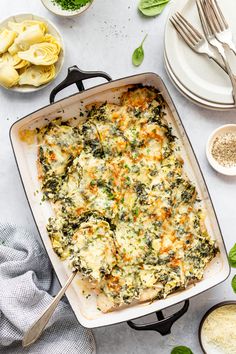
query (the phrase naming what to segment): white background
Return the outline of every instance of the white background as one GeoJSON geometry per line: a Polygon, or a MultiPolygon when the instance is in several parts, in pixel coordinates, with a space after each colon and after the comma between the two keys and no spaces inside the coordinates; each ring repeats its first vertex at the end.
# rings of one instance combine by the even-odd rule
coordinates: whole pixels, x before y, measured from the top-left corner
{"type": "MultiPolygon", "coordinates": [[[[40,0],[0,0],[0,19],[19,13],[31,13],[48,18],[57,25],[64,39],[66,50],[65,64],[61,73],[55,82],[45,89],[39,92],[30,94],[17,94],[1,89],[0,94],[0,221],[11,221],[29,228],[37,233],[24,193],[20,180],[9,141],[9,129],[12,123],[21,117],[47,104],[50,92],[54,86],[64,79],[69,66],[76,64],[83,70],[102,70],[111,75],[113,79],[141,72],[152,71],[158,73],[164,80],[171,94],[179,112],[198,158],[213,200],[228,250],[236,241],[235,233],[236,225],[235,205],[236,201],[235,177],[223,177],[212,170],[205,157],[205,145],[209,135],[216,128],[223,124],[236,122],[236,112],[215,112],[200,108],[189,102],[177,92],[169,80],[165,71],[163,63],[163,48],[164,28],[170,5],[164,11],[158,18],[143,18],[137,11],[138,0],[95,0],[91,8],[81,16],[70,19],[64,19],[56,17],[47,11],[42,5],[40,0]],[[137,68],[133,67],[131,61],[132,52],[140,43],[147,32],[148,37],[144,45],[145,51],[145,59],[141,67],[137,68]]],[[[169,354],[175,345],[185,345],[190,346],[194,354],[201,354],[198,342],[198,327],[201,319],[206,310],[216,303],[225,300],[236,300],[236,296],[231,289],[230,281],[235,272],[233,270],[230,278],[221,285],[191,300],[189,312],[173,326],[171,335],[163,337],[154,332],[137,332],[130,329],[126,323],[105,328],[96,329],[94,333],[97,340],[98,354],[169,354]]],[[[67,95],[68,90],[62,94],[67,95]]]]}

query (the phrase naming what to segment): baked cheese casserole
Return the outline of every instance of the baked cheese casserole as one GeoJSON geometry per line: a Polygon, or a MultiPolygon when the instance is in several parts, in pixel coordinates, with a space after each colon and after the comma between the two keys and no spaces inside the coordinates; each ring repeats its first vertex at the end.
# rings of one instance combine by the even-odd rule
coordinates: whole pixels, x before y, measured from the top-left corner
{"type": "Polygon", "coordinates": [[[97,306],[103,313],[128,304],[163,298],[178,289],[183,289],[190,283],[202,279],[206,266],[214,257],[218,250],[214,241],[209,236],[205,227],[204,214],[193,183],[189,179],[184,171],[184,162],[180,155],[177,138],[173,135],[171,126],[165,121],[165,103],[161,94],[155,88],[136,86],[127,90],[122,96],[119,104],[103,103],[90,106],[80,121],[73,119],[65,121],[59,118],[37,131],[38,147],[38,169],[44,198],[52,203],[55,215],[49,219],[47,228],[54,250],[62,260],[69,260],[73,270],[78,270],[86,278],[97,295],[97,306]]]}

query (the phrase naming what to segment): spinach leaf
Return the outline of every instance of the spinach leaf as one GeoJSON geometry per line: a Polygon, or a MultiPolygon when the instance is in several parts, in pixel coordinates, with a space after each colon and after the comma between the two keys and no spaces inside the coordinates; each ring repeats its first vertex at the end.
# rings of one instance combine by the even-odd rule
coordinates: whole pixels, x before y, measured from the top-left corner
{"type": "Polygon", "coordinates": [[[236,293],[236,275],[235,275],[232,280],[231,283],[232,288],[235,293],[236,293]]]}
{"type": "Polygon", "coordinates": [[[144,38],[139,47],[134,50],[132,57],[132,62],[134,66],[140,66],[144,59],[144,55],[143,44],[147,36],[147,33],[144,38]]]}
{"type": "Polygon", "coordinates": [[[188,347],[184,346],[179,346],[175,347],[173,350],[172,348],[171,354],[193,354],[193,352],[188,347]]]}
{"type": "Polygon", "coordinates": [[[141,12],[146,16],[155,16],[160,14],[163,10],[169,1],[170,0],[141,0],[138,7],[141,12]]]}
{"type": "Polygon", "coordinates": [[[236,243],[231,249],[229,253],[229,262],[231,266],[232,267],[236,268],[236,243]]]}

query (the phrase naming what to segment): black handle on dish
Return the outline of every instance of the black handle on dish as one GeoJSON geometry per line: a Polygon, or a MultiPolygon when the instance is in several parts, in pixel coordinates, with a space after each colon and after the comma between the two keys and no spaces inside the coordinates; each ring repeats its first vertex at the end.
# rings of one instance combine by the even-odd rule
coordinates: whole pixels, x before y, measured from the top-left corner
{"type": "Polygon", "coordinates": [[[68,73],[66,78],[58,85],[53,89],[50,95],[50,103],[53,103],[57,94],[65,88],[75,83],[79,91],[83,91],[84,89],[83,80],[91,79],[92,78],[101,77],[106,79],[109,81],[113,80],[112,79],[109,75],[104,72],[98,71],[83,71],[80,69],[75,65],[73,66],[68,68],[68,73]]]}
{"type": "Polygon", "coordinates": [[[174,323],[175,322],[186,313],[189,307],[189,300],[186,300],[183,307],[177,312],[174,314],[166,318],[165,319],[162,311],[157,311],[156,314],[158,321],[158,322],[149,323],[147,324],[136,324],[132,321],[127,321],[127,323],[132,329],[139,330],[150,330],[158,332],[163,336],[171,333],[171,328],[174,323]]]}

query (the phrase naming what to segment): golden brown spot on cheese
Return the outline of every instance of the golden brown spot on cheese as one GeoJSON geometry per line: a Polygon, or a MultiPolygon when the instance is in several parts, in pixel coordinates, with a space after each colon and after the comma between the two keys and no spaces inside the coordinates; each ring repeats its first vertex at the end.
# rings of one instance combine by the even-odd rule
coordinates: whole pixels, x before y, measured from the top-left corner
{"type": "Polygon", "coordinates": [[[36,132],[35,130],[30,130],[26,129],[24,130],[20,130],[19,132],[19,136],[20,140],[30,145],[31,145],[35,142],[36,132]]]}

